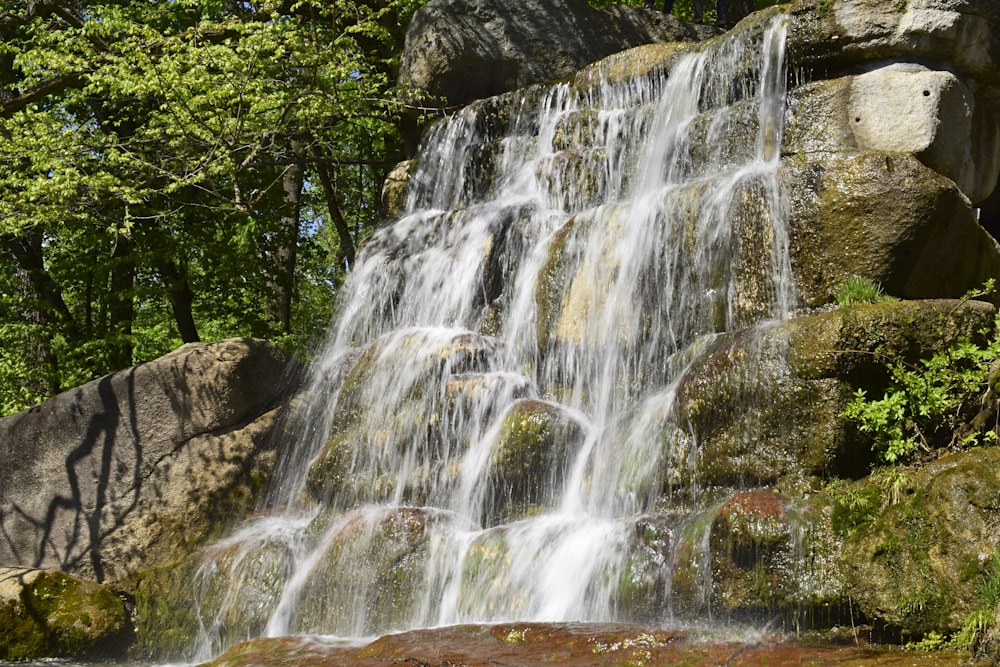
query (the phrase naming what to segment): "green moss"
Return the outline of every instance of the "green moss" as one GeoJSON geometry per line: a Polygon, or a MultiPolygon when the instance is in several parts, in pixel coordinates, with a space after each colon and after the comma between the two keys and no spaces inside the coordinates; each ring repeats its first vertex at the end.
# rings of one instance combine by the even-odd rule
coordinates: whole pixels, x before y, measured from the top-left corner
{"type": "Polygon", "coordinates": [[[837,480],[827,487],[826,492],[832,502],[831,525],[838,534],[845,535],[857,528],[870,523],[874,521],[883,507],[886,499],[882,487],[877,484],[859,482],[853,483],[837,480]]]}
{"type": "Polygon", "coordinates": [[[490,466],[490,483],[493,493],[485,520],[492,524],[522,517],[517,515],[547,501],[546,493],[559,485],[561,472],[565,466],[565,456],[583,436],[582,430],[562,409],[544,401],[521,399],[512,406],[504,419],[490,466]]]}
{"type": "Polygon", "coordinates": [[[842,506],[838,527],[845,534],[841,556],[846,575],[845,579],[851,598],[863,614],[893,630],[905,639],[918,640],[933,631],[945,637],[959,631],[968,615],[974,611],[981,574],[976,574],[979,555],[996,549],[995,512],[987,507],[1000,495],[1000,448],[985,448],[950,455],[905,475],[881,473],[834,492],[834,503],[842,506]],[[870,499],[863,509],[850,508],[851,496],[870,499]]]}
{"type": "Polygon", "coordinates": [[[192,582],[201,563],[201,553],[191,554],[182,560],[162,567],[143,572],[137,577],[136,606],[138,618],[138,640],[130,652],[131,657],[138,659],[173,660],[184,659],[199,631],[199,626],[192,582]]]}
{"type": "Polygon", "coordinates": [[[83,581],[57,571],[26,572],[21,575],[23,584],[20,599],[0,604],[0,630],[6,639],[0,646],[0,660],[19,660],[58,657],[72,657],[81,659],[121,655],[130,640],[131,629],[123,601],[109,589],[92,582],[83,581]]]}

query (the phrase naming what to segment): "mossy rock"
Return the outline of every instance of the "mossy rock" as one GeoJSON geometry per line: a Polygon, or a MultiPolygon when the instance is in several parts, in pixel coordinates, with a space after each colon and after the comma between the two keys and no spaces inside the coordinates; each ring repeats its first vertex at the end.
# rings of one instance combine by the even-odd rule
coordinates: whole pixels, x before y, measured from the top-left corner
{"type": "Polygon", "coordinates": [[[139,660],[171,661],[190,659],[190,653],[200,630],[200,621],[193,583],[203,562],[203,553],[193,551],[179,561],[142,572],[137,577],[135,600],[137,616],[137,641],[130,651],[130,657],[139,660]]]}
{"type": "Polygon", "coordinates": [[[630,536],[627,555],[618,574],[618,580],[616,606],[620,620],[626,622],[655,622],[662,618],[670,593],[672,535],[671,528],[674,520],[666,515],[646,515],[634,520],[634,532],[630,536]]]}
{"type": "Polygon", "coordinates": [[[49,658],[100,659],[122,657],[134,638],[131,622],[125,601],[109,589],[96,583],[78,579],[59,571],[13,568],[0,568],[0,633],[5,638],[0,644],[0,660],[13,661],[49,658]]]}
{"type": "Polygon", "coordinates": [[[887,366],[896,362],[913,363],[959,342],[968,341],[984,344],[987,332],[992,332],[996,308],[989,303],[972,300],[943,299],[939,300],[894,301],[866,304],[856,304],[790,321],[790,345],[788,357],[795,374],[803,378],[836,378],[866,389],[883,387],[888,377],[887,366]]]}
{"type": "Polygon", "coordinates": [[[847,614],[847,605],[837,560],[839,541],[831,528],[829,506],[811,502],[792,503],[789,497],[773,490],[764,489],[736,494],[713,508],[691,518],[677,533],[672,584],[674,609],[683,615],[697,618],[709,613],[718,618],[746,622],[780,622],[788,631],[827,627],[843,621],[847,614]]]}
{"type": "Polygon", "coordinates": [[[787,629],[796,631],[817,627],[828,627],[847,618],[847,606],[842,581],[836,559],[839,543],[831,528],[828,510],[808,502],[797,507],[788,497],[771,490],[760,490],[737,495],[725,502],[716,513],[709,536],[713,584],[712,592],[713,608],[733,617],[758,621],[778,616],[787,629]]]}
{"type": "Polygon", "coordinates": [[[417,611],[420,586],[424,583],[431,524],[442,516],[424,508],[386,507],[360,511],[339,519],[340,525],[328,532],[326,549],[312,570],[302,591],[291,626],[293,632],[361,636],[379,634],[410,625],[417,611]]]}
{"type": "Polygon", "coordinates": [[[882,395],[889,380],[888,368],[895,363],[912,364],[960,341],[984,342],[985,332],[993,330],[996,309],[986,302],[955,300],[923,300],[854,305],[715,337],[690,367],[678,386],[673,420],[680,427],[665,430],[667,470],[685,470],[688,474],[668,479],[675,501],[699,498],[702,504],[722,499],[740,489],[768,486],[798,478],[803,483],[832,476],[858,478],[868,474],[874,462],[870,438],[859,432],[841,413],[859,387],[874,395],[882,395]]]}
{"type": "MultiPolygon", "coordinates": [[[[897,481],[892,495],[883,491],[883,505],[877,512],[841,522],[840,528],[847,533],[842,554],[849,592],[856,605],[869,619],[908,640],[918,639],[931,631],[946,635],[961,628],[964,619],[978,605],[977,586],[985,574],[989,560],[1000,548],[997,501],[1000,496],[1000,448],[986,447],[947,455],[897,481]]],[[[853,491],[860,495],[879,480],[862,480],[853,491]]],[[[876,492],[871,492],[872,500],[878,497],[876,492]]]]}
{"type": "Polygon", "coordinates": [[[577,449],[585,435],[583,428],[565,409],[555,404],[533,399],[520,399],[513,404],[505,416],[494,446],[488,474],[491,493],[485,519],[489,526],[523,517],[523,512],[534,506],[543,505],[559,492],[569,463],[569,454],[577,449]]]}
{"type": "Polygon", "coordinates": [[[673,421],[680,426],[667,433],[667,467],[688,472],[672,482],[671,491],[677,498],[705,503],[720,500],[742,489],[773,485],[783,478],[805,479],[827,474],[833,454],[842,440],[840,411],[849,394],[832,379],[802,380],[788,362],[790,324],[744,330],[716,338],[697,361],[691,365],[678,386],[673,421]]]}

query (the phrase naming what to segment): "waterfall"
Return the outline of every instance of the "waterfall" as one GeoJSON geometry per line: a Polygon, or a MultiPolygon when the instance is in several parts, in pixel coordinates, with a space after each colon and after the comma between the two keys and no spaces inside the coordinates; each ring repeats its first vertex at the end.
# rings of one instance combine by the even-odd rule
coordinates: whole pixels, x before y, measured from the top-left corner
{"type": "Polygon", "coordinates": [[[468,622],[670,620],[672,562],[671,517],[693,516],[699,494],[688,488],[684,503],[672,501],[693,454],[676,448],[685,427],[671,418],[679,378],[716,336],[784,315],[793,307],[785,207],[777,171],[785,101],[784,22],[780,18],[760,33],[717,37],[642,77],[536,86],[475,103],[429,128],[403,216],[369,238],[340,294],[337,317],[314,365],[301,416],[304,432],[288,445],[261,515],[209,550],[197,581],[203,657],[250,636],[307,633],[359,638],[402,629],[468,622]]]}

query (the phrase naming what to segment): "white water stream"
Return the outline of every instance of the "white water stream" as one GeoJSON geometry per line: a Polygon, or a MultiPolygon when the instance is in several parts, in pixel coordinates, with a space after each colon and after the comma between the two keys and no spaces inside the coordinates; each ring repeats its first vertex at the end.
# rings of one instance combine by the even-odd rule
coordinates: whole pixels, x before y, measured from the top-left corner
{"type": "Polygon", "coordinates": [[[728,34],[639,79],[578,89],[569,84],[539,86],[473,105],[428,131],[405,215],[370,238],[341,294],[338,316],[314,367],[300,434],[286,449],[263,515],[211,549],[196,583],[203,631],[196,659],[208,658],[235,641],[255,636],[303,633],[361,637],[414,627],[492,621],[670,620],[670,553],[660,550],[639,569],[634,555],[643,520],[671,511],[671,489],[684,484],[684,453],[668,452],[672,400],[677,379],[710,336],[785,315],[793,302],[784,204],[777,173],[785,99],[784,28],[780,20],[754,41],[728,34]],[[636,610],[636,588],[651,602],[636,610]]]}

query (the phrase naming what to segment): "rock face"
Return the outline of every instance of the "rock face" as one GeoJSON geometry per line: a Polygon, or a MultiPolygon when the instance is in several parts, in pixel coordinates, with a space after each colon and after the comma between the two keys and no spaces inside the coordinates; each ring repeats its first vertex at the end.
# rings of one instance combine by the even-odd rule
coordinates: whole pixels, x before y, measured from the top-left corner
{"type": "Polygon", "coordinates": [[[1000,106],[1000,6],[987,0],[909,0],[893,3],[864,0],[800,0],[790,4],[789,58],[796,66],[815,70],[825,82],[803,92],[805,98],[836,100],[828,113],[817,113],[815,108],[799,116],[822,136],[844,148],[912,153],[928,166],[955,181],[961,191],[975,203],[984,200],[995,188],[1000,167],[997,123],[1000,106]]]}
{"type": "Polygon", "coordinates": [[[0,471],[0,563],[55,568],[99,581],[123,581],[141,568],[153,566],[172,551],[195,544],[213,529],[213,521],[227,521],[233,511],[246,511],[266,475],[272,444],[267,438],[278,413],[273,409],[292,387],[296,371],[285,355],[267,343],[249,339],[236,339],[209,344],[188,344],[161,359],[113,374],[61,394],[28,411],[0,420],[0,440],[5,464],[0,471]]]}
{"type": "Polygon", "coordinates": [[[510,2],[503,0],[432,0],[416,12],[409,26],[400,68],[400,84],[424,91],[447,106],[456,106],[534,83],[567,77],[588,63],[631,47],[646,43],[704,39],[716,32],[714,28],[684,23],[660,12],[617,6],[604,10],[593,8],[584,0],[510,2]]]}
{"type": "Polygon", "coordinates": [[[123,656],[131,636],[131,624],[123,601],[106,587],[71,577],[62,572],[16,568],[0,568],[0,633],[3,637],[0,647],[0,660],[9,661],[67,657],[97,659],[123,656]]]}
{"type": "MultiPolygon", "coordinates": [[[[623,597],[640,620],[671,598],[674,612],[706,611],[741,618],[777,613],[789,626],[842,624],[858,611],[884,638],[919,638],[928,632],[956,632],[971,612],[996,542],[995,447],[951,455],[893,482],[873,473],[874,457],[869,443],[841,414],[850,396],[859,387],[876,396],[885,390],[890,363],[911,364],[960,341],[979,341],[994,327],[994,305],[955,299],[1000,275],[1000,245],[978,224],[978,204],[994,212],[1000,165],[1000,4],[989,0],[799,0],[750,15],[732,30],[739,36],[761,35],[779,13],[786,16],[789,85],[781,144],[775,147],[788,208],[790,257],[801,315],[776,324],[729,331],[706,348],[681,379],[672,408],[683,428],[666,434],[656,491],[670,510],[640,520],[623,597]],[[870,279],[904,301],[832,308],[836,291],[853,275],[870,279]],[[654,563],[673,557],[672,581],[658,580],[654,563]],[[699,510],[680,521],[677,508],[699,510]]],[[[573,251],[596,237],[606,239],[600,261],[613,265],[623,223],[611,214],[602,219],[568,213],[556,228],[536,285],[536,344],[542,358],[582,345],[585,325],[602,306],[606,286],[590,284],[573,251]]],[[[506,45],[463,36],[448,43],[430,19],[449,16],[459,4],[431,2],[408,36],[408,55],[415,68],[418,53],[477,51],[467,62],[483,74],[459,73],[458,56],[432,57],[448,67],[411,69],[404,81],[458,104],[532,81],[568,75],[551,62],[566,56],[556,48],[539,60],[554,74],[532,76],[504,56],[506,45]]],[[[555,125],[549,181],[564,181],[595,197],[604,187],[604,147],[585,143],[597,113],[584,107],[567,114],[555,125]]],[[[669,71],[686,51],[714,48],[715,39],[696,47],[686,43],[644,44],[599,60],[569,76],[570,84],[583,98],[606,82],[627,82],[659,69],[669,71]]],[[[713,125],[753,128],[759,121],[742,101],[695,116],[690,125],[706,139],[688,149],[693,162],[714,151],[734,156],[747,149],[739,134],[712,136],[713,125]]],[[[527,91],[473,103],[475,131],[485,144],[475,178],[489,172],[512,112],[533,93],[527,91]]],[[[461,23],[471,16],[531,53],[535,38],[504,28],[498,2],[447,21],[461,23]]],[[[557,454],[562,438],[541,439],[529,449],[534,462],[557,454]]],[[[735,222],[760,218],[752,192],[738,194],[747,206],[735,222]]],[[[494,185],[485,177],[466,185],[478,194],[494,185]]],[[[759,317],[750,299],[745,321],[759,317]]]]}

